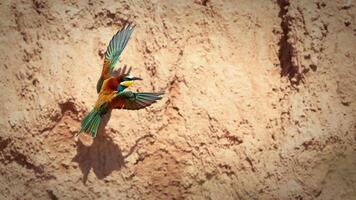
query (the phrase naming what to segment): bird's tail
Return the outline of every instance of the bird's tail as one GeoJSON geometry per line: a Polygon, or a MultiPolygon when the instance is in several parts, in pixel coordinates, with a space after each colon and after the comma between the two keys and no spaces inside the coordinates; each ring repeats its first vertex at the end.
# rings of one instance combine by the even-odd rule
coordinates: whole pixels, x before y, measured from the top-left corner
{"type": "Polygon", "coordinates": [[[87,114],[81,122],[81,128],[79,132],[77,133],[75,137],[77,138],[82,132],[89,134],[91,137],[95,138],[97,134],[98,128],[100,124],[102,118],[98,109],[96,108],[95,107],[92,111],[87,114]]]}

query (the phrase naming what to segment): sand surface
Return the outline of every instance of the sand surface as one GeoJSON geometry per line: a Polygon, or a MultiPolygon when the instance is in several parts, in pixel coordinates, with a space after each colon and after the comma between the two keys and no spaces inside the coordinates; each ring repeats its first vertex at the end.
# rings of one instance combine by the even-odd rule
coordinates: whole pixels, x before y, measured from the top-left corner
{"type": "Polygon", "coordinates": [[[356,2],[352,0],[325,1],[321,0],[258,0],[207,0],[101,1],[1,0],[0,5],[0,117],[0,199],[213,199],[356,199],[356,2]],[[95,85],[101,70],[103,53],[113,34],[127,22],[134,22],[137,26],[117,66],[133,66],[132,74],[145,79],[131,89],[137,91],[166,91],[163,99],[149,108],[138,111],[114,110],[106,127],[89,147],[74,141],[73,136],[79,129],[81,119],[93,106],[97,97],[95,85]]]}

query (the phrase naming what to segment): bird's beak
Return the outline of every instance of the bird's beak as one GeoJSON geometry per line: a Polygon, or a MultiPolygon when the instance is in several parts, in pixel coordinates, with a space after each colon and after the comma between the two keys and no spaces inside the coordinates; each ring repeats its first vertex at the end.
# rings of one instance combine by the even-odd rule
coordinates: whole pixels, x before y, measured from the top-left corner
{"type": "Polygon", "coordinates": [[[133,77],[132,80],[144,80],[141,78],[137,77],[133,77]]]}

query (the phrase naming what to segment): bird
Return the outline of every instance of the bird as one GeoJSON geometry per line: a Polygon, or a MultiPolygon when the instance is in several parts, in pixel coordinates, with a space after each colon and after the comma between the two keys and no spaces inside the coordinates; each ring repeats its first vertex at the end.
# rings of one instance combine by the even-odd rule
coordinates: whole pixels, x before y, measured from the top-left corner
{"type": "Polygon", "coordinates": [[[115,71],[114,69],[123,50],[128,42],[135,27],[132,23],[128,23],[112,37],[108,45],[105,53],[104,62],[99,80],[97,81],[96,88],[98,94],[98,98],[93,109],[81,120],[81,127],[79,132],[75,135],[77,139],[81,133],[85,133],[89,135],[94,139],[97,135],[98,129],[103,117],[114,109],[139,110],[151,105],[161,99],[164,92],[133,92],[127,89],[137,81],[142,80],[142,78],[136,77],[130,74],[132,68],[127,68],[126,64],[121,70],[121,68],[115,71]]]}

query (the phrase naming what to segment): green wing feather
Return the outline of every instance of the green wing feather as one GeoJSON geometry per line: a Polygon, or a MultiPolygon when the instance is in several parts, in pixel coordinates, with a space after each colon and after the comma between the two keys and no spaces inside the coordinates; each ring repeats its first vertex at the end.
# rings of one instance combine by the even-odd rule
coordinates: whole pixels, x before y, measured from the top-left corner
{"type": "Polygon", "coordinates": [[[117,94],[117,98],[124,98],[124,107],[123,105],[122,109],[134,110],[138,110],[146,107],[156,102],[162,98],[161,95],[165,94],[163,92],[153,93],[155,92],[136,93],[129,91],[124,91],[117,94]]]}
{"type": "Polygon", "coordinates": [[[108,105],[109,104],[105,103],[98,107],[95,108],[86,115],[81,122],[81,128],[77,134],[76,133],[76,137],[78,137],[80,133],[84,132],[84,133],[88,134],[92,137],[94,138],[96,137],[99,126],[102,119],[102,116],[106,114],[108,111],[108,105]]]}
{"type": "Polygon", "coordinates": [[[95,136],[96,138],[97,131],[101,120],[101,116],[98,110],[99,109],[93,109],[92,111],[87,114],[81,122],[81,128],[80,130],[76,135],[77,138],[81,132],[82,133],[83,132],[88,134],[94,138],[95,136]]]}
{"type": "Polygon", "coordinates": [[[107,48],[105,56],[105,62],[107,62],[108,66],[108,73],[112,73],[114,69],[119,57],[124,49],[133,31],[135,25],[129,24],[116,33],[112,38],[107,48]]]}
{"type": "Polygon", "coordinates": [[[119,57],[124,49],[132,33],[135,26],[131,24],[128,24],[128,25],[124,27],[115,34],[110,41],[106,51],[105,56],[104,62],[100,78],[99,79],[96,88],[98,93],[99,93],[103,84],[104,80],[113,76],[113,71],[117,62],[119,57]]]}

